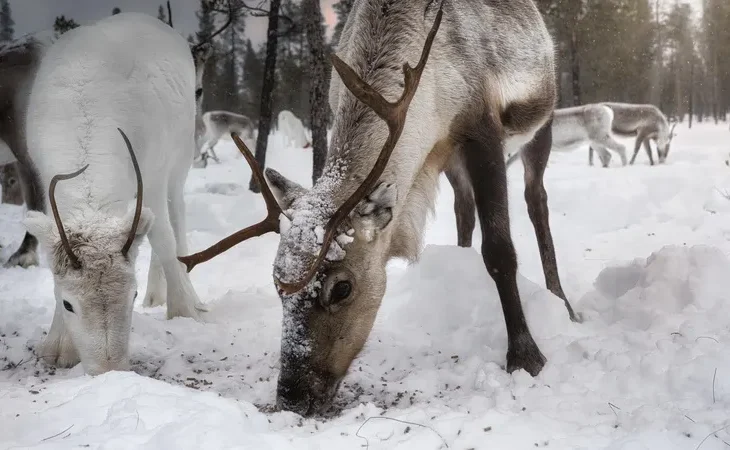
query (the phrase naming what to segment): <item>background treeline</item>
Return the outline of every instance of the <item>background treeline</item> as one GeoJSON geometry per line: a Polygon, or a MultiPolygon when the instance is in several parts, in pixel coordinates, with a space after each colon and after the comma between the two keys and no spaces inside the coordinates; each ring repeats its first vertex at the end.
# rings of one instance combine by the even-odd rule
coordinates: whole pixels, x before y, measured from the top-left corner
{"type": "MultiPolygon", "coordinates": [[[[726,120],[730,104],[730,0],[703,0],[701,9],[678,0],[536,0],[556,43],[561,107],[600,101],[614,101],[655,104],[669,115],[680,118],[726,120]]],[[[246,35],[245,18],[249,16],[267,16],[272,2],[264,1],[255,6],[236,7],[230,27],[214,39],[215,49],[206,71],[207,94],[204,100],[203,110],[221,109],[239,112],[257,120],[260,113],[267,42],[255,46],[246,35]]],[[[310,122],[310,88],[312,81],[308,68],[309,46],[306,34],[305,0],[276,0],[278,12],[275,79],[272,95],[272,116],[286,108],[302,119],[307,127],[310,122]]],[[[189,40],[194,43],[204,40],[228,18],[223,1],[201,0],[197,13],[199,29],[189,40]]],[[[354,0],[342,0],[333,5],[338,19],[332,38],[324,43],[325,60],[335,45],[354,0]]],[[[0,40],[13,39],[14,25],[8,0],[0,0],[0,40]]],[[[79,25],[71,18],[59,16],[53,25],[58,35],[79,25]]],[[[159,18],[167,22],[167,10],[160,4],[159,18]]],[[[324,34],[324,22],[321,13],[318,18],[324,34]]],[[[121,11],[116,7],[111,14],[121,11]]]]}
{"type": "Polygon", "coordinates": [[[614,101],[655,104],[669,115],[681,119],[702,119],[726,120],[730,102],[730,0],[703,0],[701,10],[687,3],[671,0],[536,0],[554,38],[558,52],[558,77],[560,88],[560,103],[562,107],[601,101],[614,101]]]}

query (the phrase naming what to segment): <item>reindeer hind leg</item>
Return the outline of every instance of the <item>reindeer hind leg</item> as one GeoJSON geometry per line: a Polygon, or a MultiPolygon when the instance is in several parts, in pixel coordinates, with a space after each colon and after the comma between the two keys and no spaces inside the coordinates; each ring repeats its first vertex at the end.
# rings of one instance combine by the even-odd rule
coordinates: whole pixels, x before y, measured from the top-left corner
{"type": "Polygon", "coordinates": [[[547,202],[547,195],[543,181],[544,174],[552,143],[552,130],[551,123],[549,122],[537,132],[535,138],[523,148],[523,164],[525,168],[525,200],[527,204],[528,214],[533,224],[537,239],[546,285],[551,292],[562,299],[572,321],[580,323],[580,318],[576,315],[563,290],[559,275],[555,250],[549,223],[549,210],[547,202]]]}

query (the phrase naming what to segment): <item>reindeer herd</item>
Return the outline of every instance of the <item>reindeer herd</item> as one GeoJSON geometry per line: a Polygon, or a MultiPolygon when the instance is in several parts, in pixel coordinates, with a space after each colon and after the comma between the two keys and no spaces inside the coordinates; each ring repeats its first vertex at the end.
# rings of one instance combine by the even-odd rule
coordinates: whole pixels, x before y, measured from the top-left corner
{"type": "Polygon", "coordinates": [[[518,156],[523,163],[527,209],[535,231],[547,288],[563,300],[571,320],[580,321],[561,287],[543,178],[551,149],[564,150],[588,143],[606,168],[614,151],[627,164],[626,150],[613,136],[637,136],[631,164],[643,144],[653,165],[649,140],[656,141],[658,162],[665,162],[673,133],[665,116],[653,106],[604,103],[557,110],[553,42],[533,1],[363,0],[355,3],[344,27],[333,63],[329,100],[335,120],[324,173],[309,190],[271,168],[262,171],[239,135],[253,139],[256,125],[247,117],[227,111],[201,112],[203,68],[211,50],[206,42],[192,47],[175,30],[151,16],[125,12],[73,30],[56,39],[25,38],[0,47],[0,139],[6,143],[2,154],[17,170],[2,171],[3,192],[20,192],[28,210],[24,241],[6,264],[26,267],[38,264],[38,241],[43,246],[53,278],[56,307],[49,333],[35,352],[47,363],[68,368],[80,362],[89,375],[128,368],[132,307],[138,295],[134,273],[138,248],[145,235],[153,248],[143,306],[167,305],[167,318],[182,316],[200,320],[204,308],[187,273],[194,268],[249,238],[273,231],[281,236],[273,267],[273,281],[283,306],[280,370],[276,394],[278,407],[308,416],[328,408],[351,364],[365,344],[386,290],[386,264],[392,257],[416,261],[422,249],[424,228],[435,203],[440,174],[444,171],[455,192],[459,246],[470,246],[476,215],[481,226],[483,263],[497,286],[506,324],[508,345],[506,369],[539,374],[546,361],[527,324],[516,283],[517,259],[510,232],[506,169],[518,156]],[[268,217],[191,256],[186,239],[184,185],[190,168],[218,159],[213,147],[224,134],[230,134],[261,184],[268,217]]]}

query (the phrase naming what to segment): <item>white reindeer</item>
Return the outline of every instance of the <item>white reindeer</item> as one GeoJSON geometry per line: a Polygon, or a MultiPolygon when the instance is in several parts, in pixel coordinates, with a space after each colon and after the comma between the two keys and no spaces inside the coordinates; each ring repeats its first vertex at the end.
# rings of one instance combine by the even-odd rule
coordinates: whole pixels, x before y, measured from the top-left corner
{"type": "MultiPolygon", "coordinates": [[[[580,147],[588,146],[598,151],[603,167],[607,167],[610,161],[611,156],[607,149],[614,151],[620,156],[623,166],[627,165],[626,147],[616,140],[611,129],[614,117],[613,110],[607,106],[600,104],[587,104],[581,106],[558,109],[554,111],[552,126],[552,151],[565,152],[572,151],[580,147]]],[[[519,152],[509,156],[507,166],[511,165],[519,157],[519,152]]],[[[589,159],[592,166],[592,152],[589,159]]]]}
{"type": "Polygon", "coordinates": [[[151,264],[147,295],[156,295],[167,290],[167,317],[197,317],[198,297],[177,255],[187,253],[183,188],[193,158],[196,74],[190,49],[185,39],[159,20],[144,14],[122,13],[65,33],[48,51],[40,65],[29,100],[27,123],[28,149],[44,184],[50,185],[48,198],[54,218],[30,210],[24,223],[46,249],[53,276],[56,307],[50,331],[37,352],[42,359],[60,366],[71,366],[80,361],[89,375],[124,368],[128,366],[128,346],[133,304],[136,297],[135,263],[140,242],[147,234],[155,257],[164,270],[164,278],[155,274],[151,264]],[[59,193],[55,192],[57,181],[74,179],[61,184],[59,193]]]}
{"type": "Polygon", "coordinates": [[[245,134],[247,139],[254,139],[254,123],[246,116],[222,110],[204,112],[202,116],[202,122],[205,129],[205,133],[203,139],[204,142],[201,149],[200,155],[195,157],[195,167],[207,167],[207,158],[212,158],[215,162],[221,163],[214,150],[214,149],[221,137],[230,133],[245,134]]]}
{"type": "MultiPolygon", "coordinates": [[[[615,135],[623,137],[636,137],[634,149],[630,164],[633,165],[642,143],[646,151],[651,165],[654,165],[650,141],[654,139],[657,149],[657,157],[660,164],[666,162],[677,123],[672,124],[670,130],[670,123],[662,112],[656,106],[648,104],[601,103],[613,111],[612,131],[615,135]]],[[[589,150],[589,164],[592,164],[593,149],[592,146],[589,150]]],[[[606,157],[605,150],[597,149],[602,160],[606,157]]]]}
{"type": "Polygon", "coordinates": [[[288,140],[288,144],[296,148],[309,148],[311,143],[307,136],[305,128],[301,120],[290,111],[286,110],[282,110],[278,115],[277,120],[277,130],[283,134],[288,140]]]}
{"type": "MultiPolygon", "coordinates": [[[[542,181],[551,147],[551,119],[556,99],[554,46],[536,5],[530,0],[397,0],[359,0],[353,4],[334,57],[329,99],[334,118],[331,143],[323,173],[310,190],[290,181],[271,168],[265,173],[277,197],[259,180],[269,211],[268,218],[194,255],[181,258],[190,269],[246,239],[270,231],[282,234],[272,273],[283,307],[280,370],[277,388],[277,405],[305,415],[318,413],[329,406],[344,376],[368,337],[385,292],[387,262],[393,258],[418,259],[427,218],[435,201],[440,174],[448,162],[470,180],[482,229],[482,255],[487,272],[494,280],[500,297],[507,330],[506,370],[524,369],[535,376],[546,362],[527,325],[516,284],[517,260],[510,233],[505,155],[521,149],[525,180],[525,200],[536,234],[547,287],[563,299],[571,319],[577,319],[561,287],[549,224],[547,197],[542,181]]],[[[254,166],[251,154],[244,149],[248,162],[254,166]]]]}

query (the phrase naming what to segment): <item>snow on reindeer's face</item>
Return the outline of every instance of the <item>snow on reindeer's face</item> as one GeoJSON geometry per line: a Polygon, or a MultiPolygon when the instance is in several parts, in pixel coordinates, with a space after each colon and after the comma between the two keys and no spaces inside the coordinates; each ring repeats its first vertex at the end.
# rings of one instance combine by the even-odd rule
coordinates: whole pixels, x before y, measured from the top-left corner
{"type": "Polygon", "coordinates": [[[135,263],[139,244],[151,225],[153,218],[152,212],[144,208],[131,246],[126,255],[121,251],[129,235],[133,218],[133,210],[124,219],[98,215],[67,220],[66,229],[67,239],[74,256],[70,258],[52,219],[42,213],[30,211],[25,221],[26,226],[47,248],[49,266],[53,274],[57,314],[62,314],[64,333],[70,337],[74,349],[62,348],[63,343],[50,343],[43,348],[40,355],[43,359],[51,362],[75,360],[62,353],[74,353],[78,355],[87,374],[95,375],[112,370],[126,370],[129,363],[128,346],[133,304],[137,294],[137,286],[135,276],[135,263]]]}
{"type": "MultiPolygon", "coordinates": [[[[391,222],[396,196],[394,186],[381,184],[363,201],[339,230],[340,234],[332,243],[324,263],[318,269],[312,281],[300,291],[290,294],[280,290],[283,312],[281,352],[281,369],[277,390],[278,407],[305,415],[318,413],[329,406],[343,377],[367,339],[384,294],[386,282],[384,240],[377,237],[391,222]],[[346,233],[351,226],[354,232],[346,233]]],[[[281,229],[281,239],[274,265],[275,279],[287,282],[301,279],[313,262],[322,242],[324,225],[335,209],[314,192],[327,182],[320,183],[310,192],[290,181],[271,169],[267,169],[267,177],[291,221],[281,229]]]]}

